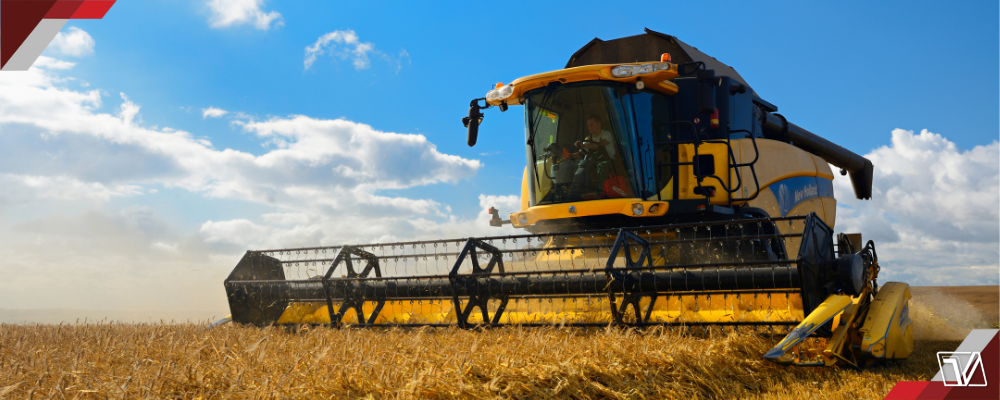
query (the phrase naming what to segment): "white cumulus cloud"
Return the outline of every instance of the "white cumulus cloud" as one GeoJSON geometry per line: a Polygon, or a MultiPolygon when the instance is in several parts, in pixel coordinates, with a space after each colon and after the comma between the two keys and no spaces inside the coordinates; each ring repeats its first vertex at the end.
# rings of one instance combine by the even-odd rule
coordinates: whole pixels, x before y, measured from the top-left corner
{"type": "Polygon", "coordinates": [[[367,242],[391,237],[410,238],[442,233],[465,237],[476,229],[488,229],[484,215],[465,217],[454,215],[448,205],[417,196],[385,194],[385,190],[455,183],[476,175],[481,162],[443,153],[423,135],[378,131],[371,126],[342,119],[332,120],[296,115],[259,120],[243,117],[234,125],[266,145],[263,155],[213,147],[211,143],[182,130],[144,126],[139,103],[124,94],[111,98],[118,103],[111,113],[101,112],[102,90],[80,91],[65,86],[70,80],[49,69],[33,68],[24,73],[0,76],[0,186],[7,188],[0,195],[0,273],[13,278],[0,282],[0,302],[14,308],[58,307],[73,298],[75,307],[97,309],[202,310],[206,307],[225,315],[226,300],[220,283],[247,248],[367,242]],[[178,217],[176,206],[187,209],[178,217]],[[199,214],[206,206],[215,211],[199,214]]]}
{"type": "Polygon", "coordinates": [[[203,120],[209,117],[216,118],[221,117],[227,114],[228,111],[218,108],[210,106],[211,107],[202,109],[203,115],[203,120]]]}
{"type": "Polygon", "coordinates": [[[67,32],[59,32],[48,47],[53,50],[56,54],[78,57],[93,54],[95,43],[94,39],[85,31],[76,27],[70,27],[67,32]]]}
{"type": "Polygon", "coordinates": [[[380,212],[380,207],[364,208],[356,204],[350,212],[325,213],[321,210],[300,212],[264,214],[262,222],[254,222],[247,219],[237,219],[221,221],[208,221],[201,225],[199,233],[206,242],[218,244],[228,244],[234,249],[266,249],[328,245],[381,243],[423,239],[462,238],[473,236],[499,236],[525,233],[508,225],[498,228],[490,226],[489,221],[492,217],[487,211],[489,207],[496,207],[505,220],[509,213],[520,209],[520,198],[516,195],[488,195],[480,194],[479,198],[479,211],[469,219],[448,214],[443,218],[429,218],[425,215],[410,215],[404,218],[380,212]]]}
{"type": "Polygon", "coordinates": [[[912,131],[897,129],[892,131],[891,145],[877,148],[865,156],[875,164],[873,198],[867,202],[855,199],[848,179],[835,179],[835,189],[838,194],[837,231],[860,232],[876,242],[883,271],[890,279],[925,285],[948,284],[997,284],[1000,272],[998,265],[998,245],[1000,241],[1000,146],[999,142],[977,146],[970,150],[961,150],[942,135],[923,130],[918,135],[912,131]]]}
{"type": "Polygon", "coordinates": [[[264,0],[210,0],[207,4],[211,13],[210,22],[212,27],[218,28],[249,24],[260,30],[269,30],[273,26],[277,27],[283,24],[281,14],[275,11],[266,11],[262,10],[264,0]]]}
{"type": "Polygon", "coordinates": [[[315,43],[305,48],[304,65],[305,70],[310,69],[319,56],[328,55],[343,59],[350,59],[355,69],[366,69],[370,67],[370,59],[374,56],[387,62],[398,72],[405,63],[409,66],[410,56],[406,49],[400,51],[399,56],[395,59],[376,49],[374,44],[367,42],[361,42],[357,34],[352,30],[338,30],[321,35],[315,43]]]}
{"type": "Polygon", "coordinates": [[[86,182],[75,178],[64,176],[38,176],[4,173],[0,173],[0,181],[6,189],[5,194],[0,195],[0,199],[11,196],[17,196],[29,201],[33,198],[48,198],[62,200],[108,200],[113,197],[132,196],[142,194],[140,186],[123,184],[115,185],[105,185],[99,182],[86,182]]]}
{"type": "Polygon", "coordinates": [[[236,199],[295,209],[346,209],[350,207],[387,207],[403,215],[440,213],[439,205],[433,201],[379,195],[377,191],[459,181],[473,176],[481,166],[480,162],[442,153],[422,135],[378,131],[367,125],[341,119],[329,120],[300,116],[276,117],[262,121],[250,120],[238,121],[237,126],[273,145],[273,149],[259,156],[233,150],[216,150],[205,140],[195,138],[188,132],[168,128],[158,129],[142,126],[139,106],[124,94],[116,116],[93,111],[100,105],[100,91],[78,92],[56,87],[56,80],[42,70],[34,69],[30,74],[13,79],[0,78],[0,123],[33,127],[22,134],[8,133],[6,139],[16,141],[21,151],[0,161],[0,168],[11,168],[23,175],[38,176],[63,171],[71,178],[108,184],[157,183],[169,188],[180,188],[218,198],[236,199]],[[112,166],[116,159],[127,160],[132,167],[112,166]],[[27,140],[33,134],[49,138],[42,142],[27,140]],[[86,160],[80,155],[79,146],[89,146],[86,160]],[[100,170],[115,171],[109,174],[90,169],[89,165],[101,165],[100,170]]]}
{"type": "MultiPolygon", "coordinates": [[[[35,61],[32,66],[42,68],[53,70],[65,70],[72,69],[76,64],[76,63],[60,60],[50,57],[44,56],[40,56],[35,61]]],[[[84,86],[83,84],[80,85],[84,86]]]]}

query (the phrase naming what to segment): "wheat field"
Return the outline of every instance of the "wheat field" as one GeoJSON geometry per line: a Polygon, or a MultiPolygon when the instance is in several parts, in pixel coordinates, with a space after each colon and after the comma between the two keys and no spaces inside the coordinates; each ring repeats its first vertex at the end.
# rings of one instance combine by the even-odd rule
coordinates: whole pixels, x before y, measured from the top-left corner
{"type": "Polygon", "coordinates": [[[199,324],[160,324],[0,325],[0,398],[418,398],[686,398],[849,399],[882,398],[899,380],[928,380],[937,372],[936,351],[953,350],[971,327],[960,324],[981,324],[981,320],[947,320],[927,304],[914,300],[912,316],[920,328],[914,354],[907,360],[885,362],[861,371],[848,368],[800,368],[775,365],[760,357],[782,336],[748,329],[686,333],[660,328],[640,330],[616,328],[590,329],[550,327],[465,330],[454,328],[386,329],[312,329],[256,328],[228,324],[211,330],[199,324]]]}
{"type": "Polygon", "coordinates": [[[314,329],[294,333],[283,329],[226,326],[208,331],[199,325],[109,324],[70,326],[0,326],[0,398],[290,398],[748,398],[864,398],[882,398],[898,380],[928,380],[937,369],[934,351],[953,349],[959,342],[925,341],[917,343],[917,351],[909,360],[886,363],[863,371],[841,368],[789,368],[768,363],[760,357],[772,344],[768,336],[747,332],[686,335],[661,329],[641,331],[622,329],[587,330],[567,328],[508,328],[477,331],[454,329],[314,329]]]}

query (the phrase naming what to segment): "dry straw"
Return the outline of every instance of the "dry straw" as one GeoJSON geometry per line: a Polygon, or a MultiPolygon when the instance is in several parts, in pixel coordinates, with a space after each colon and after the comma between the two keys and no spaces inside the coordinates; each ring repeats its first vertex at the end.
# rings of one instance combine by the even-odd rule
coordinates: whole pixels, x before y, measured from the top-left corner
{"type": "Polygon", "coordinates": [[[937,370],[934,351],[953,349],[958,342],[927,341],[918,343],[916,353],[907,361],[888,363],[862,371],[840,368],[788,368],[768,363],[760,357],[779,338],[750,331],[683,334],[663,329],[635,330],[630,329],[510,328],[482,330],[440,329],[308,329],[294,333],[285,329],[226,326],[206,331],[201,325],[103,323],[87,325],[0,325],[0,398],[530,398],[882,398],[898,380],[928,380],[937,370]]]}

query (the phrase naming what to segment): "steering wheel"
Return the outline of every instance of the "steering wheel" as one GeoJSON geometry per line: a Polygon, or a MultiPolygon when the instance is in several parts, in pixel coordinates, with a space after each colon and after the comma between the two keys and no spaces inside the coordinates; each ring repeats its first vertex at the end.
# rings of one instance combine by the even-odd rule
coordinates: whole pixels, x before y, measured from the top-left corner
{"type": "Polygon", "coordinates": [[[582,140],[578,141],[581,145],[577,148],[582,151],[588,153],[592,150],[588,148],[583,145],[590,144],[599,144],[599,143],[592,140],[590,140],[584,139],[586,140],[582,140]]]}

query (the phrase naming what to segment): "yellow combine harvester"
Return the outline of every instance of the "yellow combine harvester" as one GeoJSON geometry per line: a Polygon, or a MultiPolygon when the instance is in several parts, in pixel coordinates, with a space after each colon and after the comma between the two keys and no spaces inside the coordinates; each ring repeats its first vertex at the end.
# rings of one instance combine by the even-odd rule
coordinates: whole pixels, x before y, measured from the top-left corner
{"type": "Polygon", "coordinates": [[[528,232],[522,235],[327,247],[248,251],[225,282],[234,322],[253,324],[315,324],[373,326],[622,325],[775,330],[779,328],[788,335],[763,357],[776,362],[799,365],[866,365],[881,359],[908,357],[913,346],[911,321],[908,317],[909,285],[901,283],[876,284],[879,268],[873,242],[862,243],[861,234],[833,234],[836,207],[830,163],[850,175],[857,198],[871,198],[872,162],[784,120],[774,105],[763,100],[732,68],[674,38],[648,30],[642,35],[607,41],[595,39],[574,54],[564,69],[528,76],[497,86],[483,98],[473,100],[465,122],[470,147],[476,142],[483,109],[524,106],[526,166],[521,191],[521,207],[504,221],[494,209],[491,225],[511,224],[528,232]],[[826,349],[805,351],[794,346],[807,337],[822,338],[826,349]]]}

